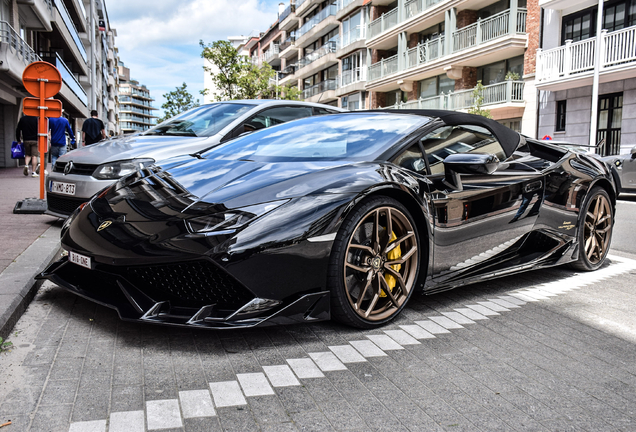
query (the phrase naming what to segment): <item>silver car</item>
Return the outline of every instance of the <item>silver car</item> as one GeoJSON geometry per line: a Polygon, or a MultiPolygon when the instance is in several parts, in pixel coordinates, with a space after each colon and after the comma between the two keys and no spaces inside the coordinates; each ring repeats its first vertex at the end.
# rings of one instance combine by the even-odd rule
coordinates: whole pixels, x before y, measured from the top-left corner
{"type": "Polygon", "coordinates": [[[629,154],[615,155],[601,158],[613,168],[613,173],[617,188],[620,193],[636,193],[636,145],[631,150],[629,154]]]}
{"type": "Polygon", "coordinates": [[[179,155],[195,153],[238,136],[244,133],[309,116],[336,113],[344,110],[331,106],[307,102],[272,100],[238,100],[209,104],[194,108],[170,119],[140,134],[119,138],[88,146],[72,151],[59,158],[47,178],[47,214],[64,218],[70,215],[76,208],[119,178],[155,162],[179,155]]]}

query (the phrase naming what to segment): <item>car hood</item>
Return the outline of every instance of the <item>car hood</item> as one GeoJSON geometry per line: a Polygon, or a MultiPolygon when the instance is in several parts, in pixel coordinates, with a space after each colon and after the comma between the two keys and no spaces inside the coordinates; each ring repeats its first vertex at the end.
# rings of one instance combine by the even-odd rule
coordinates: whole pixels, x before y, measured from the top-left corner
{"type": "Polygon", "coordinates": [[[180,155],[193,153],[207,148],[219,142],[219,136],[205,137],[185,137],[150,135],[135,135],[127,137],[123,137],[84,147],[72,151],[57,159],[64,164],[70,161],[75,163],[99,165],[104,163],[137,158],[151,158],[158,161],[180,155]]]}
{"type": "Polygon", "coordinates": [[[127,221],[165,220],[171,218],[181,218],[274,201],[290,199],[317,193],[352,193],[359,192],[372,185],[386,181],[381,164],[372,162],[359,163],[348,161],[295,162],[257,162],[241,160],[196,159],[183,156],[181,165],[171,160],[171,168],[163,170],[155,166],[122,179],[102,198],[95,199],[93,207],[101,217],[118,217],[124,214],[127,221]]]}

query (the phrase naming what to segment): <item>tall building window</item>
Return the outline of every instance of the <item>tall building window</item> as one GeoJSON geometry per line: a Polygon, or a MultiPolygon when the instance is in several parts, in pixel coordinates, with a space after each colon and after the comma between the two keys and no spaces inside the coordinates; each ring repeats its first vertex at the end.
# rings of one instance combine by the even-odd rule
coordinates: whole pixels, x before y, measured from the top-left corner
{"type": "Polygon", "coordinates": [[[565,131],[566,123],[566,100],[557,101],[556,118],[556,124],[555,131],[565,131]]]}

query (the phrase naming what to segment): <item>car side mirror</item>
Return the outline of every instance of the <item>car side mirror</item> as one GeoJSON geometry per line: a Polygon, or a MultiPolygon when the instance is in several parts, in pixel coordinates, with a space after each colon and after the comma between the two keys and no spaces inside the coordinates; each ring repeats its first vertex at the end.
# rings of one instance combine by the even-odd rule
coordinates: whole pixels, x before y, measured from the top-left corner
{"type": "Polygon", "coordinates": [[[463,190],[460,174],[468,174],[489,175],[493,173],[499,165],[499,160],[496,156],[491,154],[469,153],[458,153],[447,156],[444,161],[445,174],[444,183],[448,186],[459,191],[463,190]]]}
{"type": "Polygon", "coordinates": [[[631,150],[631,158],[634,159],[636,158],[636,146],[634,146],[631,150]]]}

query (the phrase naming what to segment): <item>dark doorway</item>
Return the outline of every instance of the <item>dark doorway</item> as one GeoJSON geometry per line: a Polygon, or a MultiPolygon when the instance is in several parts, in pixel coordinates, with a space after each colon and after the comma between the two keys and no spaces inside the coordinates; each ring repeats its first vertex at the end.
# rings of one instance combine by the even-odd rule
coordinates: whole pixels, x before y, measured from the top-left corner
{"type": "Polygon", "coordinates": [[[623,93],[614,93],[616,94],[603,95],[599,97],[598,116],[597,143],[605,139],[605,142],[597,148],[597,152],[603,156],[620,154],[620,149],[622,114],[623,93]]]}

